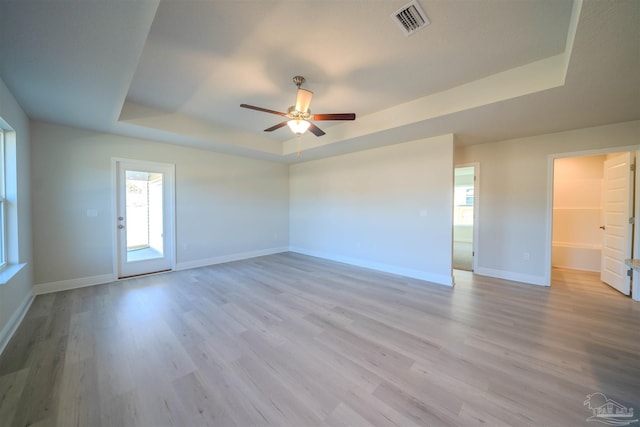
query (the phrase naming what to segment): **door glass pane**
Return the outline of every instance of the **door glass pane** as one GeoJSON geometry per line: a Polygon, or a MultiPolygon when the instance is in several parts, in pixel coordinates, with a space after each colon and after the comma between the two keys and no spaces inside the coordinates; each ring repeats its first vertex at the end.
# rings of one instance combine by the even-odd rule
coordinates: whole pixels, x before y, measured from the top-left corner
{"type": "Polygon", "coordinates": [[[127,262],[145,260],[162,257],[164,249],[163,238],[163,205],[162,201],[163,175],[159,173],[127,170],[125,174],[126,202],[126,232],[127,262]]]}

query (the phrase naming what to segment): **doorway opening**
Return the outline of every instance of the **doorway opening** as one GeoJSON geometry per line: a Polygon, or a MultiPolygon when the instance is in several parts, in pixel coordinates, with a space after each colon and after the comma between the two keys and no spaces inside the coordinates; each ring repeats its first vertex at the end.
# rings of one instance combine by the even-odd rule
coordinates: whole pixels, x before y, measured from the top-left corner
{"type": "Polygon", "coordinates": [[[476,187],[477,179],[477,165],[462,165],[454,168],[454,198],[453,239],[453,268],[461,270],[473,271],[475,266],[475,230],[477,207],[476,209],[477,197],[476,187]]]}
{"type": "Polygon", "coordinates": [[[553,184],[551,258],[551,267],[591,272],[599,275],[602,282],[626,295],[630,295],[630,280],[625,262],[632,255],[633,229],[634,157],[632,152],[613,152],[572,157],[555,158],[553,166],[553,184]]]}
{"type": "Polygon", "coordinates": [[[114,258],[117,265],[118,277],[122,278],[171,270],[175,264],[173,243],[174,229],[173,220],[174,204],[173,185],[174,165],[124,160],[114,160],[114,166],[116,202],[115,223],[117,248],[114,258]]]}

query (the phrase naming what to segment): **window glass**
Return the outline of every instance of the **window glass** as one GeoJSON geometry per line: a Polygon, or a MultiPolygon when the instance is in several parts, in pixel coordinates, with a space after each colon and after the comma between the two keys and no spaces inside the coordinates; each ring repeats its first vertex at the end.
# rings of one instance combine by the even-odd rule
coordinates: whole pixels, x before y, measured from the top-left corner
{"type": "Polygon", "coordinates": [[[6,218],[7,204],[5,196],[5,138],[6,134],[4,130],[0,129],[0,268],[5,267],[7,263],[6,250],[6,218]]]}

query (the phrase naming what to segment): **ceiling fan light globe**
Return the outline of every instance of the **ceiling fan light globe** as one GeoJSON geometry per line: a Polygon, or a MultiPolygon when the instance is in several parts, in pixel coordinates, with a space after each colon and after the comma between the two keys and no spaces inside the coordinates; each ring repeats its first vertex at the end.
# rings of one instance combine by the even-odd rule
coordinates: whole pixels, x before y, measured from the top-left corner
{"type": "Polygon", "coordinates": [[[287,122],[287,124],[292,131],[292,132],[298,136],[302,135],[303,134],[307,131],[310,126],[310,122],[309,122],[305,120],[291,120],[287,122]]]}

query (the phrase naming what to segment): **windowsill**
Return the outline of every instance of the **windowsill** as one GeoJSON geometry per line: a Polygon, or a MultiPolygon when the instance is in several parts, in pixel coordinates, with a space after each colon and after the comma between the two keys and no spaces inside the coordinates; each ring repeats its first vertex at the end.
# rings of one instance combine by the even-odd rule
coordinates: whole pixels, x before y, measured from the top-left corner
{"type": "Polygon", "coordinates": [[[21,269],[26,266],[26,263],[19,264],[8,264],[4,269],[0,271],[0,286],[5,284],[9,282],[12,278],[16,276],[21,269]]]}

